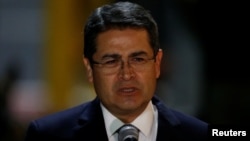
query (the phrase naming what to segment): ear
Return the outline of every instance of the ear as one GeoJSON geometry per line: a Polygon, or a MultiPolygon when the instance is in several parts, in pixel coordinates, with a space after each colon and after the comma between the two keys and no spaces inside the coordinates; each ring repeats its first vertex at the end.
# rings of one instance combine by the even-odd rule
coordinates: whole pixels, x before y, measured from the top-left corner
{"type": "Polygon", "coordinates": [[[87,75],[89,82],[91,82],[92,84],[93,80],[93,73],[91,65],[89,59],[88,59],[84,57],[83,60],[83,62],[86,68],[87,74],[87,75]]]}
{"type": "Polygon", "coordinates": [[[155,66],[156,72],[156,78],[159,78],[160,74],[161,66],[161,61],[163,56],[163,52],[162,49],[159,49],[159,50],[156,56],[155,66]]]}

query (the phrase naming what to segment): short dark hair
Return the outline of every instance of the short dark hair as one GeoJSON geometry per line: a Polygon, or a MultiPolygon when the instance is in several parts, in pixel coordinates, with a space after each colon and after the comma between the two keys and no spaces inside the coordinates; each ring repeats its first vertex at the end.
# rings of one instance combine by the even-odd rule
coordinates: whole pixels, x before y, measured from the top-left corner
{"type": "Polygon", "coordinates": [[[148,10],[145,9],[141,6],[135,3],[127,2],[115,2],[117,3],[107,4],[102,6],[96,9],[89,17],[84,28],[84,56],[90,60],[91,63],[93,60],[93,55],[96,51],[96,39],[99,33],[106,31],[110,29],[119,28],[117,29],[132,28],[146,29],[147,32],[149,37],[149,42],[153,50],[155,56],[159,50],[158,27],[155,21],[148,10]]]}

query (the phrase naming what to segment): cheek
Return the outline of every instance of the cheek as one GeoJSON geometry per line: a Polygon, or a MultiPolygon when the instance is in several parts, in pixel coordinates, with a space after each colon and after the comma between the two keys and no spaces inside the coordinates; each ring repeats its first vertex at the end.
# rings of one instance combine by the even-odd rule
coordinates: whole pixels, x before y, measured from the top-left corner
{"type": "Polygon", "coordinates": [[[93,81],[95,88],[98,93],[102,93],[106,91],[110,91],[112,89],[112,85],[115,83],[112,81],[112,77],[101,75],[100,73],[96,72],[94,72],[93,75],[93,81]]]}
{"type": "Polygon", "coordinates": [[[157,77],[156,79],[156,77],[157,73],[156,75],[156,70],[153,68],[149,70],[141,73],[137,75],[137,80],[141,82],[140,83],[144,86],[144,89],[151,89],[155,85],[157,77]]]}
{"type": "Polygon", "coordinates": [[[150,81],[156,79],[159,77],[160,73],[159,69],[157,65],[152,66],[147,72],[146,71],[144,75],[145,77],[146,79],[147,77],[148,81],[150,81]]]}
{"type": "Polygon", "coordinates": [[[146,72],[148,73],[144,75],[144,78],[146,79],[143,80],[145,84],[147,87],[146,89],[148,89],[148,91],[153,92],[156,84],[157,82],[157,78],[159,77],[159,73],[158,69],[155,69],[154,67],[148,72],[146,72]]]}

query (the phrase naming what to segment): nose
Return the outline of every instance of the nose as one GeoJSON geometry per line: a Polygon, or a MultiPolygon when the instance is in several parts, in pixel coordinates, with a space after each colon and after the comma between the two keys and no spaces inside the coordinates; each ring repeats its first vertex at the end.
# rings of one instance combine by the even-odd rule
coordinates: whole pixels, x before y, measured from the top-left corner
{"type": "Polygon", "coordinates": [[[124,60],[121,64],[121,65],[119,73],[119,78],[123,80],[130,80],[134,78],[135,76],[133,68],[132,68],[128,62],[124,62],[124,60]]]}

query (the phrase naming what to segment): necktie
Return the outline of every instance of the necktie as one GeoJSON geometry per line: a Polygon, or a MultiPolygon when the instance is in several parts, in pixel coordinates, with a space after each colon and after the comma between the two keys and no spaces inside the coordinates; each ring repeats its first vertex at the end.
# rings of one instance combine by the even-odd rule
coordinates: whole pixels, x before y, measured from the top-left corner
{"type": "Polygon", "coordinates": [[[139,135],[139,130],[137,128],[130,124],[126,124],[122,126],[118,131],[118,141],[138,141],[139,135]]]}

